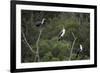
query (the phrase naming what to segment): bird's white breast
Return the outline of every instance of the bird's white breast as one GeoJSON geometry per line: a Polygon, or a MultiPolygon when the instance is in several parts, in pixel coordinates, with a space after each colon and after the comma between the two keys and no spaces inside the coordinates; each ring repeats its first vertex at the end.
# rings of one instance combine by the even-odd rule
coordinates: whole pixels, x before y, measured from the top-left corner
{"type": "Polygon", "coordinates": [[[82,52],[82,45],[80,43],[80,48],[82,52]]]}
{"type": "Polygon", "coordinates": [[[65,33],[65,29],[63,29],[62,32],[61,36],[63,36],[65,33]]]}

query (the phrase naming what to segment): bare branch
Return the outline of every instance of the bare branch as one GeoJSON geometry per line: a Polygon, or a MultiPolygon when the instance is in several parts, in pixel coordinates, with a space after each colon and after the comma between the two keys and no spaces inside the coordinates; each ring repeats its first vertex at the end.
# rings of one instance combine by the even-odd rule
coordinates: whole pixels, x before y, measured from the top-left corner
{"type": "Polygon", "coordinates": [[[71,49],[69,60],[71,60],[72,54],[74,48],[73,48],[75,44],[76,39],[77,39],[72,31],[72,34],[74,38],[74,39],[71,49]]]}
{"type": "Polygon", "coordinates": [[[72,34],[74,38],[75,40],[76,38],[73,32],[72,33],[72,34]]]}
{"type": "Polygon", "coordinates": [[[34,52],[35,54],[35,52],[29,44],[26,38],[24,33],[22,32],[23,37],[27,45],[33,54],[34,52]]]}
{"type": "Polygon", "coordinates": [[[40,29],[39,35],[36,43],[37,51],[36,50],[35,62],[36,60],[37,59],[39,63],[40,59],[39,52],[39,42],[42,31],[42,29],[40,29]]]}

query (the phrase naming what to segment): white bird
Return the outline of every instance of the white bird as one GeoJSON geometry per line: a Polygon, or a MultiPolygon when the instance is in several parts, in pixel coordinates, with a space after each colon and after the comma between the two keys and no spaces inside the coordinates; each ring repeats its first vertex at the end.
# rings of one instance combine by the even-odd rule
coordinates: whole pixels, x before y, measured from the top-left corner
{"type": "Polygon", "coordinates": [[[42,26],[44,23],[46,19],[44,17],[41,21],[37,21],[36,24],[37,27],[42,26]]]}
{"type": "Polygon", "coordinates": [[[58,41],[61,40],[61,37],[62,39],[64,35],[66,30],[65,30],[64,26],[59,35],[59,37],[58,41]]]}
{"type": "Polygon", "coordinates": [[[82,52],[83,48],[81,44],[80,43],[80,47],[78,51],[77,50],[76,59],[81,52],[82,52]]]}
{"type": "Polygon", "coordinates": [[[81,43],[80,46],[80,51],[84,50],[83,49],[81,43]]]}
{"type": "Polygon", "coordinates": [[[44,18],[43,17],[41,24],[43,24],[46,19],[44,18]]]}

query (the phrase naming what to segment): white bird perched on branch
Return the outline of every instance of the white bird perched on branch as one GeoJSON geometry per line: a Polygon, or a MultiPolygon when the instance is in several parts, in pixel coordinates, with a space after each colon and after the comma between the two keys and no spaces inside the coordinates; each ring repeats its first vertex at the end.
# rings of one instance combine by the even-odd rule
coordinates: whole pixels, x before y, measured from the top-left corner
{"type": "Polygon", "coordinates": [[[59,34],[58,42],[59,41],[63,38],[63,37],[65,33],[66,29],[65,31],[64,25],[63,28],[59,34]]]}
{"type": "MultiPolygon", "coordinates": [[[[37,47],[35,59],[34,61],[38,61],[39,62],[40,61],[39,50],[39,45],[40,37],[42,33],[43,29],[40,29],[38,38],[36,42],[36,47],[37,47]]],[[[37,27],[41,27],[45,24],[45,20],[47,19],[43,18],[41,21],[37,21],[36,24],[37,27]]]]}
{"type": "Polygon", "coordinates": [[[44,17],[41,21],[37,21],[36,24],[37,28],[38,27],[42,26],[45,22],[46,19],[44,17]]]}
{"type": "Polygon", "coordinates": [[[80,53],[83,49],[81,43],[80,45],[80,53]]]}
{"type": "Polygon", "coordinates": [[[81,44],[80,43],[80,47],[76,55],[76,59],[77,58],[79,54],[83,51],[83,48],[81,44]]]}

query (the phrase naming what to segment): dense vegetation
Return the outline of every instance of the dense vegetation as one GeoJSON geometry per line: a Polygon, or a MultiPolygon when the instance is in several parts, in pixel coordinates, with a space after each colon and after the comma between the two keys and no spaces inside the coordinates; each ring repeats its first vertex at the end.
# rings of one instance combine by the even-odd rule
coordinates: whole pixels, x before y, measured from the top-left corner
{"type": "Polygon", "coordinates": [[[38,61],[42,62],[53,61],[76,60],[85,60],[90,58],[90,14],[88,13],[84,13],[66,12],[60,12],[42,11],[36,11],[26,10],[22,10],[21,13],[21,46],[21,62],[36,62],[38,61]],[[41,18],[46,18],[46,22],[44,26],[40,28],[38,27],[36,27],[35,23],[39,20],[43,19],[41,18]],[[62,40],[58,41],[58,37],[60,30],[61,32],[63,25],[66,30],[65,34],[62,40]],[[38,58],[35,57],[37,56],[36,54],[37,48],[36,43],[39,36],[39,32],[42,31],[41,34],[40,39],[38,45],[38,58]],[[79,49],[80,48],[80,44],[82,44],[83,50],[78,56],[77,58],[76,56],[77,52],[79,49]],[[37,60],[38,59],[40,60],[37,60]]]}

